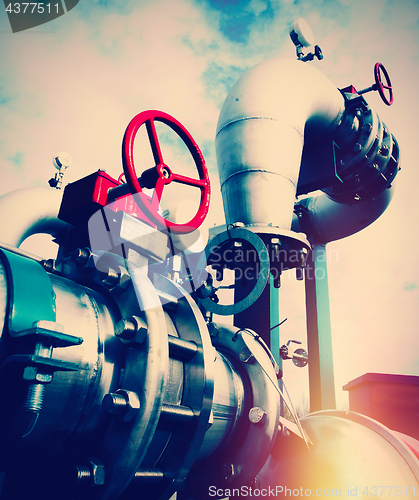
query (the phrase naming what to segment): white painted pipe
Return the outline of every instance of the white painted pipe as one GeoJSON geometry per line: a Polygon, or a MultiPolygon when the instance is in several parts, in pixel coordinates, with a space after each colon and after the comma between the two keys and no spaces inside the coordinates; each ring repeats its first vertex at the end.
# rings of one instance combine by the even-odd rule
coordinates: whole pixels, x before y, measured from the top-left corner
{"type": "MultiPolygon", "coordinates": [[[[308,199],[305,203],[307,210],[308,223],[313,239],[322,244],[341,239],[356,233],[362,230],[378,219],[387,208],[394,194],[394,183],[391,187],[386,189],[374,198],[369,200],[349,205],[338,203],[330,199],[325,193],[308,199]]],[[[302,232],[303,228],[296,216],[293,217],[292,230],[296,232],[302,232]]]]}
{"type": "Polygon", "coordinates": [[[62,198],[62,192],[55,189],[43,187],[35,187],[21,189],[10,192],[0,197],[0,241],[11,245],[18,248],[24,240],[33,234],[42,233],[51,234],[54,238],[64,231],[69,225],[57,218],[62,198]]]}
{"type": "Polygon", "coordinates": [[[261,63],[244,73],[228,94],[219,117],[215,144],[226,219],[226,223],[235,223],[272,225],[286,230],[290,229],[304,141],[314,141],[332,134],[340,123],[345,107],[343,97],[330,80],[312,65],[295,60],[276,58],[261,63]]]}

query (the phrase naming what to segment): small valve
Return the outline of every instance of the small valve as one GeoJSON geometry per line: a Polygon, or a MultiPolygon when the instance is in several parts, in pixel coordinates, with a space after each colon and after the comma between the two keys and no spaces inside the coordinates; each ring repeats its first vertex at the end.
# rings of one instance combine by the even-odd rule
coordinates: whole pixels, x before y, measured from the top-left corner
{"type": "Polygon", "coordinates": [[[211,274],[207,273],[205,279],[201,279],[202,283],[202,284],[196,291],[197,294],[200,299],[202,299],[213,296],[216,290],[213,286],[213,278],[211,274]]]}
{"type": "Polygon", "coordinates": [[[301,341],[289,340],[286,345],[281,346],[280,351],[280,355],[283,360],[292,359],[294,364],[298,367],[305,367],[308,363],[308,353],[302,348],[293,348],[293,346],[290,347],[291,342],[301,346],[301,341]]]}
{"type": "Polygon", "coordinates": [[[61,189],[63,176],[67,168],[71,166],[72,161],[71,157],[68,153],[60,152],[53,156],[52,161],[54,166],[58,170],[53,178],[51,178],[48,182],[50,186],[57,189],[61,189]]]}
{"type": "Polygon", "coordinates": [[[309,25],[303,18],[300,18],[295,21],[290,29],[289,33],[292,41],[296,47],[297,58],[303,62],[312,61],[315,57],[319,60],[323,60],[323,54],[321,48],[317,45],[314,46],[314,52],[311,52],[304,56],[303,47],[308,47],[314,45],[314,36],[312,31],[309,25]]]}

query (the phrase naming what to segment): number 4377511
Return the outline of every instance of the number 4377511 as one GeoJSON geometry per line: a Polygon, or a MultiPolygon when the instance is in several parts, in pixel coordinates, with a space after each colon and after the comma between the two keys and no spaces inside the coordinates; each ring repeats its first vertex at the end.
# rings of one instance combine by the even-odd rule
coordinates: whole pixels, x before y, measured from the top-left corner
{"type": "Polygon", "coordinates": [[[362,493],[364,496],[379,497],[407,497],[416,496],[415,486],[411,487],[412,488],[397,486],[371,486],[365,488],[362,493]]]}
{"type": "Polygon", "coordinates": [[[17,2],[15,3],[9,3],[6,7],[6,12],[10,13],[19,14],[38,14],[49,13],[47,14],[55,13],[59,13],[59,3],[43,3],[37,2],[33,3],[17,2]]]}

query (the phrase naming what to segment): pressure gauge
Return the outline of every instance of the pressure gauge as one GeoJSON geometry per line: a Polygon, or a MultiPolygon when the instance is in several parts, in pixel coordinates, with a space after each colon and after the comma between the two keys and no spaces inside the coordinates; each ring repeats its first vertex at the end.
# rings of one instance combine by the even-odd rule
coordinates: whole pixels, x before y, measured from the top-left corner
{"type": "Polygon", "coordinates": [[[62,152],[60,152],[53,156],[53,164],[57,170],[66,169],[71,165],[72,161],[71,157],[68,153],[62,152]]]}
{"type": "Polygon", "coordinates": [[[302,18],[300,18],[295,21],[290,29],[290,36],[294,44],[298,47],[298,46],[309,47],[310,45],[314,45],[314,36],[312,31],[308,23],[302,18]]]}

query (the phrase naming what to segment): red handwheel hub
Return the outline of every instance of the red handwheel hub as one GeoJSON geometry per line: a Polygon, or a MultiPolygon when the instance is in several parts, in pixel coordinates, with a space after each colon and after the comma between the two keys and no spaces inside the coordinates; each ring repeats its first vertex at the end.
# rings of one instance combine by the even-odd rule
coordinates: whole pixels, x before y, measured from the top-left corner
{"type": "Polygon", "coordinates": [[[181,234],[189,233],[200,226],[208,213],[210,200],[210,182],[207,168],[200,148],[185,127],[173,117],[166,113],[155,110],[149,110],[138,114],[132,119],[127,128],[123,139],[122,150],[122,157],[124,173],[131,192],[141,211],[160,229],[168,227],[171,232],[181,234]],[[198,212],[186,223],[178,224],[164,218],[158,211],[164,187],[171,182],[175,182],[192,186],[201,190],[201,197],[198,212]],[[192,155],[200,178],[193,178],[174,173],[164,161],[154,121],[162,122],[171,128],[183,141],[192,155]],[[143,191],[134,166],[133,153],[134,140],[139,129],[145,123],[153,154],[155,165],[153,174],[156,182],[153,182],[154,191],[151,201],[143,191]]]}

